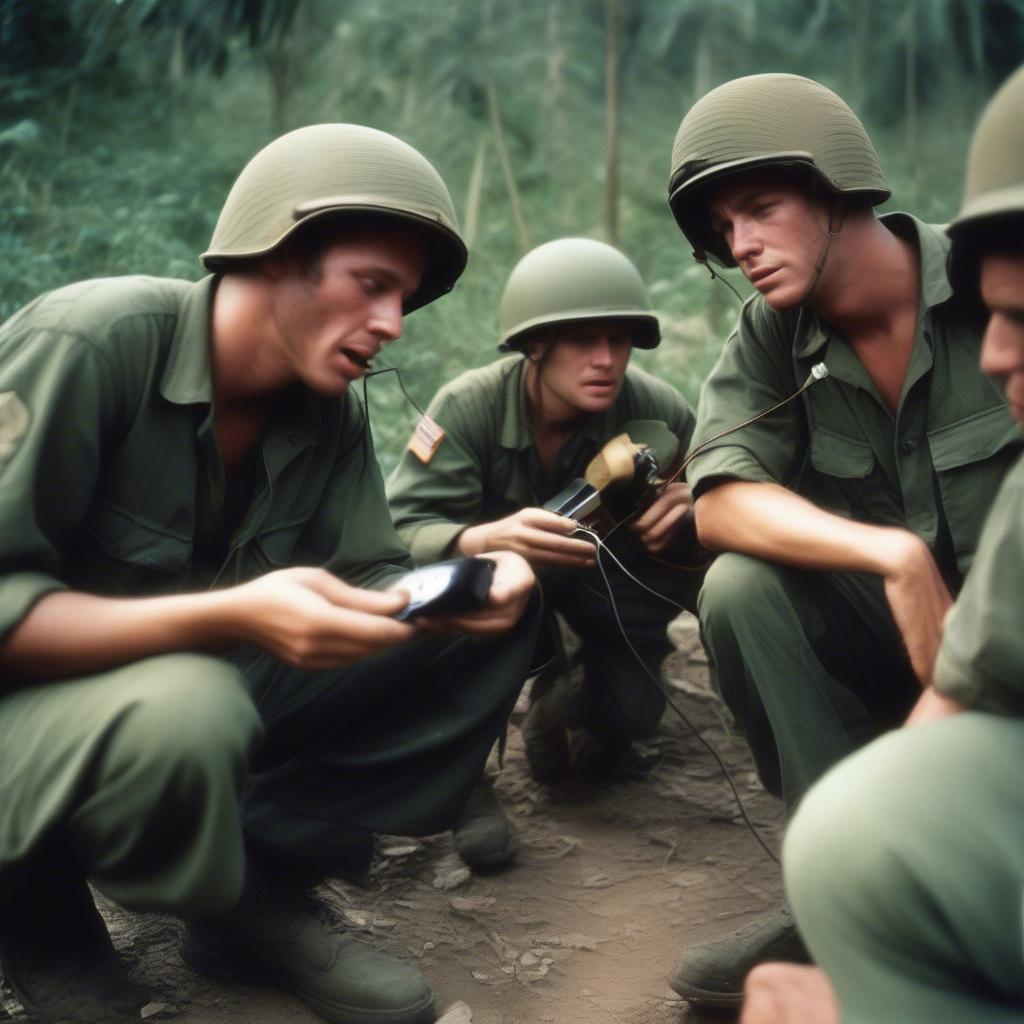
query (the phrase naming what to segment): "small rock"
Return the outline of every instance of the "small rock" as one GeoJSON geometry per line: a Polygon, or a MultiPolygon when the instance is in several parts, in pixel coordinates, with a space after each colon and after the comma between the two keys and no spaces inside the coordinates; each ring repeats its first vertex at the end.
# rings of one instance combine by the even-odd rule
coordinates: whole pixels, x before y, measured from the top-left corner
{"type": "Polygon", "coordinates": [[[424,848],[419,844],[409,844],[407,845],[398,845],[385,848],[381,851],[382,856],[392,858],[399,858],[409,856],[418,852],[424,848]]]}
{"type": "Polygon", "coordinates": [[[462,885],[471,878],[471,870],[465,867],[460,867],[446,873],[440,874],[434,878],[433,883],[434,887],[444,891],[450,891],[462,885]]]}
{"type": "Polygon", "coordinates": [[[472,1011],[468,1005],[462,1001],[458,1001],[447,1008],[443,1015],[438,1019],[437,1024],[472,1024],[473,1016],[472,1011]]]}
{"type": "Polygon", "coordinates": [[[484,910],[494,905],[495,901],[494,897],[477,897],[455,896],[450,900],[449,905],[452,910],[458,913],[465,914],[471,914],[477,911],[484,910]]]}
{"type": "Polygon", "coordinates": [[[436,948],[436,944],[431,941],[426,941],[423,945],[424,952],[432,950],[436,948]]]}
{"type": "Polygon", "coordinates": [[[160,1002],[151,1002],[143,1006],[140,1012],[140,1016],[144,1019],[156,1016],[165,1012],[169,1009],[168,1004],[160,1002]]]}
{"type": "Polygon", "coordinates": [[[490,980],[490,976],[481,971],[475,970],[471,972],[473,978],[478,981],[482,982],[486,982],[490,980]]]}
{"type": "Polygon", "coordinates": [[[519,959],[520,964],[526,967],[532,967],[540,963],[540,958],[532,952],[528,951],[522,954],[519,959]]]}
{"type": "Polygon", "coordinates": [[[366,915],[360,912],[345,908],[342,912],[342,915],[347,922],[355,927],[362,928],[366,926],[368,919],[366,915]]]}
{"type": "Polygon", "coordinates": [[[502,972],[508,974],[515,974],[515,967],[512,965],[503,965],[501,968],[502,972]]]}

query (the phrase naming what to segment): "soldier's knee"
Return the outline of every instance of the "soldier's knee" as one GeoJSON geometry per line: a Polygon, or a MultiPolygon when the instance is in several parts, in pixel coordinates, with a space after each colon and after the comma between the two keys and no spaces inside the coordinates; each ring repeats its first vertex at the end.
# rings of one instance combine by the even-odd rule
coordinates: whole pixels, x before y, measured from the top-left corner
{"type": "Polygon", "coordinates": [[[774,607],[784,594],[784,570],[778,565],[735,552],[727,552],[717,557],[708,570],[698,598],[698,612],[705,632],[712,632],[720,626],[740,617],[756,617],[762,615],[766,608],[774,607]]]}
{"type": "Polygon", "coordinates": [[[845,920],[871,913],[871,906],[884,908],[889,904],[892,886],[902,886],[905,874],[900,868],[900,834],[906,826],[900,808],[907,780],[900,775],[891,740],[897,737],[893,734],[843,762],[823,777],[805,796],[788,829],[784,846],[784,870],[787,892],[799,918],[811,911],[816,918],[827,918],[832,913],[842,914],[845,920]]]}
{"type": "Polygon", "coordinates": [[[242,772],[262,732],[260,720],[237,669],[215,658],[191,654],[177,654],[141,662],[137,667],[139,683],[130,694],[117,729],[117,747],[121,756],[149,766],[159,774],[167,770],[190,770],[201,775],[226,767],[236,773],[242,772]]]}

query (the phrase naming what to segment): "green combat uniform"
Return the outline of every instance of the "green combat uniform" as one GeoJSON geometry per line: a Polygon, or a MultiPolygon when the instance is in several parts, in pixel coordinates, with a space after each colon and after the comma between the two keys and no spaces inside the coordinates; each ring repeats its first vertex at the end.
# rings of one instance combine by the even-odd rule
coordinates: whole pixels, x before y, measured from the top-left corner
{"type": "MultiPolygon", "coordinates": [[[[800,308],[778,313],[758,294],[745,303],[736,329],[703,387],[694,446],[770,408],[799,389],[815,364],[823,362],[830,373],[793,403],[711,445],[687,470],[696,499],[715,483],[731,479],[782,484],[825,509],[861,522],[904,527],[922,537],[954,592],[971,563],[986,505],[1018,449],[1019,438],[998,389],[977,370],[981,323],[968,305],[954,298],[946,273],[947,243],[935,230],[905,215],[889,215],[883,223],[919,250],[921,291],[913,351],[896,415],[892,415],[857,356],[804,301],[800,308]]],[[[729,552],[712,565],[700,598],[700,617],[714,677],[749,741],[764,785],[792,806],[830,764],[905,716],[919,691],[878,577],[848,573],[807,572],[729,552]]],[[[705,95],[681,122],[673,151],[670,204],[697,257],[735,266],[729,247],[712,229],[708,215],[709,190],[733,174],[786,169],[818,194],[878,204],[890,196],[873,147],[858,118],[841,99],[816,82],[792,75],[772,74],[736,79],[705,95]]],[[[828,242],[815,272],[827,264],[828,242]]]]}
{"type": "MultiPolygon", "coordinates": [[[[229,981],[250,976],[286,987],[323,1017],[341,1024],[426,1024],[434,1019],[432,991],[416,968],[342,933],[301,887],[330,873],[366,869],[375,832],[425,834],[453,827],[514,704],[532,655],[540,616],[534,605],[500,641],[422,637],[335,670],[299,671],[253,646],[214,655],[181,649],[73,678],[23,680],[0,668],[0,964],[27,1010],[45,1020],[137,1020],[140,1005],[89,895],[85,879],[131,910],[166,910],[188,918],[181,953],[192,968],[229,981]]],[[[196,283],[139,277],[89,281],[43,295],[0,327],[0,643],[10,636],[41,599],[63,589],[101,596],[140,598],[232,586],[290,565],[323,567],[357,587],[384,588],[414,565],[392,526],[363,408],[351,391],[325,397],[299,382],[258,397],[273,401],[260,437],[226,474],[215,422],[211,362],[231,345],[232,331],[214,329],[219,317],[280,308],[280,282],[309,277],[303,258],[357,251],[369,228],[397,229],[388,242],[426,257],[416,288],[402,300],[394,282],[380,285],[391,321],[449,291],[467,259],[445,184],[423,156],[393,136],[362,126],[329,124],[304,127],[271,142],[247,164],[231,190],[203,261],[213,276],[196,283]],[[219,305],[220,288],[232,288],[233,306],[219,305]]],[[[366,317],[366,304],[343,296],[329,306],[366,317]]],[[[312,334],[300,326],[291,342],[309,347],[312,334]]]]}
{"type": "MultiPolygon", "coordinates": [[[[253,649],[222,658],[190,653],[165,655],[80,679],[28,686],[4,678],[0,699],[0,869],[17,865],[57,834],[73,845],[96,885],[127,907],[208,914],[237,898],[244,866],[243,843],[275,859],[325,869],[365,864],[372,832],[421,834],[451,827],[511,709],[533,646],[528,621],[504,644],[427,639],[338,671],[303,673],[253,649]]],[[[328,401],[300,388],[279,403],[242,484],[227,490],[212,432],[208,326],[214,277],[195,283],[122,277],[70,286],[35,300],[0,329],[0,395],[6,395],[6,448],[0,464],[0,634],[6,635],[45,593],[67,587],[100,594],[142,596],[232,584],[290,564],[323,565],[354,585],[381,587],[393,581],[413,564],[391,526],[363,412],[355,397],[328,401]],[[14,408],[26,410],[20,430],[14,408]]]]}
{"type": "MultiPolygon", "coordinates": [[[[947,242],[933,229],[901,214],[883,221],[917,243],[921,256],[921,313],[901,404],[894,420],[853,352],[808,310],[778,314],[758,295],[746,302],[738,325],[703,388],[695,444],[787,397],[804,382],[813,364],[824,362],[830,373],[792,404],[727,437],[695,458],[687,470],[696,498],[717,480],[736,479],[783,484],[831,511],[871,524],[904,526],[924,539],[954,593],[970,566],[987,505],[983,496],[994,492],[1020,447],[1020,437],[996,385],[977,370],[981,328],[965,304],[953,299],[946,275],[947,242]]],[[[905,716],[919,691],[877,576],[805,572],[736,553],[725,553],[710,568],[700,600],[701,623],[719,687],[745,731],[765,786],[793,806],[809,785],[835,761],[905,716]]]]}
{"type": "MultiPolygon", "coordinates": [[[[808,793],[787,834],[784,855],[787,889],[807,944],[835,987],[845,1024],[902,1024],[906,1022],[997,1024],[1024,1019],[1024,957],[1022,951],[1024,864],[1024,591],[1024,461],[1021,457],[1008,473],[984,526],[974,563],[947,621],[934,672],[934,689],[968,709],[932,723],[914,725],[887,735],[839,765],[808,793]]],[[[965,282],[976,290],[979,253],[1012,253],[1018,267],[1024,267],[1024,68],[994,96],[975,133],[962,212],[949,229],[965,282]]],[[[985,490],[972,495],[979,506],[987,505],[985,490]]]]}
{"type": "MultiPolygon", "coordinates": [[[[526,361],[518,354],[463,374],[440,390],[427,412],[446,434],[426,464],[408,449],[388,481],[389,501],[396,528],[418,562],[432,562],[446,557],[460,532],[468,525],[497,520],[527,506],[541,506],[582,474],[606,441],[629,429],[630,420],[662,421],[685,449],[693,432],[694,414],[675,390],[636,368],[628,368],[617,402],[604,413],[591,415],[558,454],[553,472],[546,477],[534,446],[524,382],[526,361]]],[[[645,677],[617,629],[600,572],[548,568],[540,573],[547,607],[560,612],[580,637],[586,682],[582,691],[584,723],[605,746],[614,749],[655,730],[664,708],[664,698],[645,677]]],[[[606,558],[605,563],[626,632],[654,674],[671,649],[664,627],[678,612],[678,608],[643,591],[606,558]]],[[[701,575],[667,568],[647,558],[625,529],[612,538],[612,549],[649,587],[693,608],[701,575]]]]}

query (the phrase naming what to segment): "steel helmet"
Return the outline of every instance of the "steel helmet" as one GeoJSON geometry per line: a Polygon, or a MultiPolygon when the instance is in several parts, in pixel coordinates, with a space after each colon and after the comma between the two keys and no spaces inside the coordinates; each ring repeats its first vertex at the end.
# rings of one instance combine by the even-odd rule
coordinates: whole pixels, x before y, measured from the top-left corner
{"type": "Polygon", "coordinates": [[[216,225],[209,248],[200,256],[205,267],[213,272],[229,269],[232,261],[268,255],[300,226],[326,214],[351,213],[375,214],[404,221],[423,229],[430,248],[421,288],[404,304],[407,313],[450,291],[464,269],[468,258],[448,189],[434,167],[415,148],[384,132],[361,125],[330,123],[304,127],[285,134],[263,148],[247,164],[232,187],[216,225]]]}
{"type": "Polygon", "coordinates": [[[960,211],[948,229],[956,244],[983,231],[993,217],[1024,216],[1024,66],[1009,78],[990,100],[977,125],[968,157],[965,191],[960,211]]]}
{"type": "Polygon", "coordinates": [[[626,256],[613,246],[593,239],[575,237],[555,240],[537,247],[523,257],[510,274],[500,302],[500,351],[522,350],[527,336],[540,327],[575,321],[596,320],[621,320],[630,322],[634,332],[633,345],[640,348],[655,348],[660,342],[660,331],[657,317],[651,308],[646,289],[638,270],[626,256]]]}
{"type": "Polygon", "coordinates": [[[772,73],[737,78],[718,87],[699,99],[684,117],[674,140],[669,186],[669,202],[675,218],[700,261],[709,253],[726,266],[736,266],[726,244],[708,225],[706,206],[709,185],[729,175],[757,167],[803,167],[810,171],[834,194],[863,194],[876,206],[892,194],[884,179],[875,149],[859,119],[842,99],[820,83],[792,74],[772,73]]]}

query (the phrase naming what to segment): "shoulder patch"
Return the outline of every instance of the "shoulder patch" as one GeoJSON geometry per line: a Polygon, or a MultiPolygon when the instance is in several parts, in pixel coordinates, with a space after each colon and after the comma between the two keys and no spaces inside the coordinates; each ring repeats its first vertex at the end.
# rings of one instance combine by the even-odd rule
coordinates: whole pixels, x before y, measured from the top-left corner
{"type": "Polygon", "coordinates": [[[422,463],[426,464],[430,462],[445,437],[445,431],[428,414],[424,413],[415,428],[407,447],[422,463]]]}
{"type": "Polygon", "coordinates": [[[15,391],[0,392],[0,462],[5,461],[13,455],[27,431],[30,419],[29,409],[15,391]]]}

